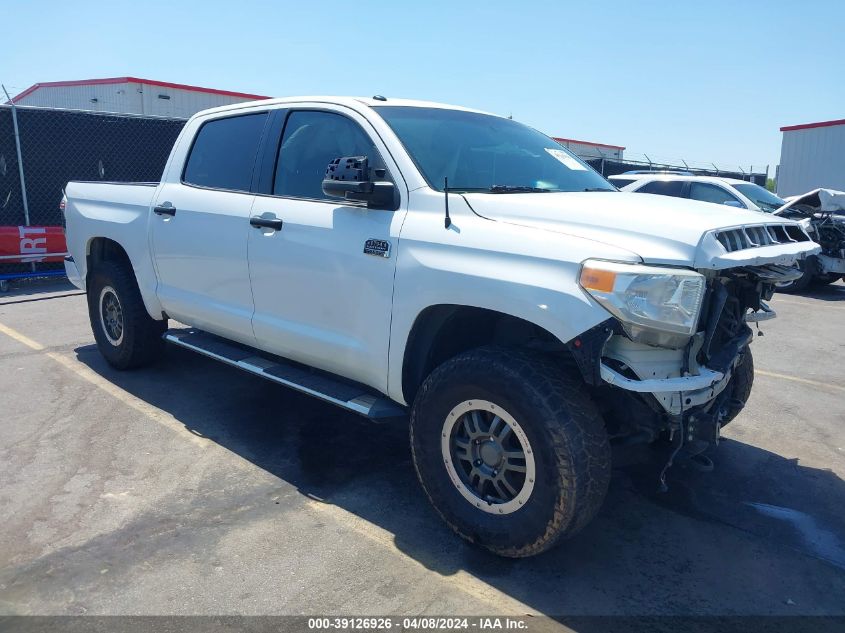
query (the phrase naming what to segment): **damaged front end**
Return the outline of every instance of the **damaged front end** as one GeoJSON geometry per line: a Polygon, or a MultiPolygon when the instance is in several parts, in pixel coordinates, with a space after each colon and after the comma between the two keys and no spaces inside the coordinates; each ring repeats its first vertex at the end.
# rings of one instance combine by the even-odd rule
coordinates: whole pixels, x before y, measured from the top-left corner
{"type": "MultiPolygon", "coordinates": [[[[797,223],[766,226],[738,227],[717,230],[705,236],[700,247],[707,259],[697,259],[698,269],[675,276],[675,285],[658,297],[640,278],[655,274],[655,267],[647,267],[634,281],[611,282],[602,277],[604,270],[616,271],[625,265],[600,265],[585,261],[581,286],[610,311],[613,317],[569,342],[569,348],[605,417],[612,444],[650,443],[666,435],[689,455],[698,454],[719,442],[721,428],[738,414],[747,399],[753,377],[753,363],[749,346],[760,323],[776,316],[766,302],[772,297],[776,284],[787,282],[801,274],[795,266],[795,261],[819,250],[797,223]],[[638,312],[654,317],[653,323],[635,323],[628,312],[638,312]],[[626,284],[622,298],[614,303],[606,298],[626,284]],[[667,335],[644,331],[664,327],[658,320],[663,318],[669,327],[667,335]],[[660,309],[643,309],[645,302],[656,303],[660,309]],[[673,314],[672,310],[692,318],[689,322],[673,314]]],[[[677,269],[667,268],[665,274],[674,274],[677,269]]]]}

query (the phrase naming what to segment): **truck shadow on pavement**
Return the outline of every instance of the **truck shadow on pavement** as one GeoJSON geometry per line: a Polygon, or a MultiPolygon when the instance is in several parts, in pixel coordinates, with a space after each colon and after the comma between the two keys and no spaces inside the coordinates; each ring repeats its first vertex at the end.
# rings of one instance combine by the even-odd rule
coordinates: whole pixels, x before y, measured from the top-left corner
{"type": "MultiPolygon", "coordinates": [[[[845,483],[832,471],[802,466],[795,460],[734,440],[725,440],[713,457],[717,468],[710,474],[677,467],[669,471],[670,492],[659,494],[657,477],[666,455],[646,447],[629,465],[616,467],[606,503],[596,520],[580,534],[542,556],[514,561],[497,557],[465,543],[451,533],[429,505],[416,479],[410,455],[406,423],[374,424],[364,419],[180,349],[168,348],[167,360],[148,370],[118,373],[106,365],[93,345],[76,349],[78,360],[125,391],[169,413],[193,433],[212,440],[309,497],[345,510],[392,534],[396,548],[437,573],[447,575],[465,571],[533,609],[546,614],[845,614],[845,483]]],[[[831,461],[841,458],[841,449],[831,446],[831,461]]]]}

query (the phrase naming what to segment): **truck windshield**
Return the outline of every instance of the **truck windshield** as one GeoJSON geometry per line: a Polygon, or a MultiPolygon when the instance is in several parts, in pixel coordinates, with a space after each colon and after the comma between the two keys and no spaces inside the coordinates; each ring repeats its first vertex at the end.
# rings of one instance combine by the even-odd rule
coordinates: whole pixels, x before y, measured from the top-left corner
{"type": "Polygon", "coordinates": [[[403,106],[380,106],[374,108],[394,131],[430,186],[441,192],[447,177],[449,190],[500,193],[526,193],[554,191],[613,191],[617,190],[585,163],[547,136],[527,126],[505,118],[471,112],[438,108],[403,106]]]}
{"type": "Polygon", "coordinates": [[[764,188],[754,183],[744,183],[731,185],[737,190],[752,201],[762,210],[768,212],[774,211],[786,204],[786,202],[764,188]]]}

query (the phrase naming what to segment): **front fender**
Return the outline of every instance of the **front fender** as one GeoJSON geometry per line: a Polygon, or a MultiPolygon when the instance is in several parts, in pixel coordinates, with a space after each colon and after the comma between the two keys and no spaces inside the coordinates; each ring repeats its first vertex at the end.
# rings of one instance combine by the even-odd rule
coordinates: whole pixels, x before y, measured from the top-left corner
{"type": "Polygon", "coordinates": [[[427,308],[441,303],[488,309],[522,319],[545,329],[561,341],[566,342],[607,319],[609,314],[578,286],[581,262],[591,257],[627,261],[640,261],[633,253],[590,240],[489,220],[475,215],[457,194],[450,198],[452,226],[444,230],[443,221],[435,209],[426,211],[423,204],[411,205],[417,210],[408,212],[400,237],[394,293],[388,373],[388,396],[399,402],[405,402],[402,389],[402,371],[405,348],[416,318],[427,308]]]}

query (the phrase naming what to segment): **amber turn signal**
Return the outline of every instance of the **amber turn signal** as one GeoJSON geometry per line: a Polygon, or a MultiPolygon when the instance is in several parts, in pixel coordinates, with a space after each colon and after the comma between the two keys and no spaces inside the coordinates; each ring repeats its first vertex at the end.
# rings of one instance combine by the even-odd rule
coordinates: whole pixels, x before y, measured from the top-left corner
{"type": "Polygon", "coordinates": [[[612,292],[613,290],[616,278],[616,273],[611,271],[592,268],[588,266],[583,266],[580,277],[580,284],[583,288],[603,292],[612,292]]]}

